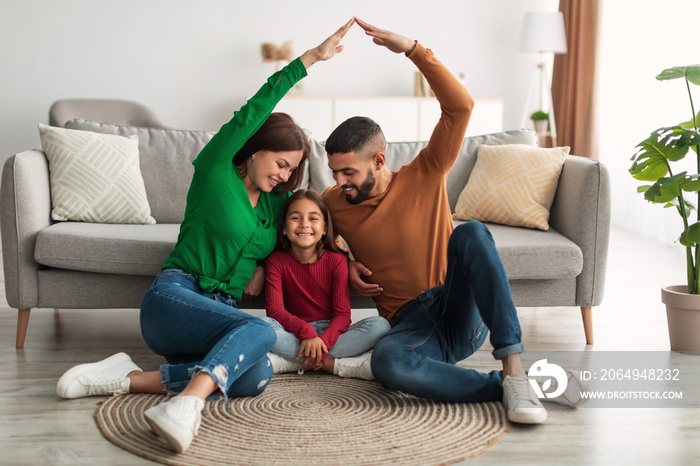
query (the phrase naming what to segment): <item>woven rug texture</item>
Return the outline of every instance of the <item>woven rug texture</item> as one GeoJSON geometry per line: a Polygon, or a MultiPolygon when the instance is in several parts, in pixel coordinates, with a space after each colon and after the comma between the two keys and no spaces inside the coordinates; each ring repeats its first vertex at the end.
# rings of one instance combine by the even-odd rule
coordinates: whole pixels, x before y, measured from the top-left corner
{"type": "Polygon", "coordinates": [[[510,429],[502,403],[450,403],[424,399],[388,390],[373,381],[342,378],[333,375],[308,373],[302,377],[294,374],[275,375],[262,396],[207,402],[203,411],[201,427],[190,448],[182,454],[173,453],[148,427],[143,414],[147,409],[166,400],[164,395],[135,394],[113,397],[101,404],[96,415],[97,424],[104,436],[112,443],[136,455],[159,463],[177,465],[216,465],[231,464],[262,465],[293,464],[381,465],[385,464],[422,465],[452,464],[482,453],[497,443],[510,429]]]}

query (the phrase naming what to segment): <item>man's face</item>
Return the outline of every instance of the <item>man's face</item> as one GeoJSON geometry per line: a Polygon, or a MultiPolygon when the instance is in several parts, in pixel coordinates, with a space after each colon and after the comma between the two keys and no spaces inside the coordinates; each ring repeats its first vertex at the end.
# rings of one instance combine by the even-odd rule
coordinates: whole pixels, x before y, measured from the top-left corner
{"type": "Polygon", "coordinates": [[[375,186],[376,182],[372,169],[371,162],[360,159],[353,151],[345,154],[338,154],[328,155],[329,164],[336,182],[337,186],[341,188],[345,194],[347,201],[352,204],[358,204],[362,202],[370,196],[375,186]]]}

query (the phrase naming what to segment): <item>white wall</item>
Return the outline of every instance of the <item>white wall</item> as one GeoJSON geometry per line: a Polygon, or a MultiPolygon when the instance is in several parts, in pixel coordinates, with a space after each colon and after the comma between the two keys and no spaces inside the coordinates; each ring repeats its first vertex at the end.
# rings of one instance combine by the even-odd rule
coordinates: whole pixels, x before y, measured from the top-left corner
{"type": "MultiPolygon", "coordinates": [[[[662,5],[655,2],[635,2],[633,7],[627,2],[611,1],[604,3],[600,86],[600,159],[610,170],[612,183],[612,221],[614,225],[636,232],[644,236],[670,243],[676,240],[683,230],[682,222],[675,209],[664,209],[659,205],[648,204],[636,190],[637,186],[645,183],[634,180],[628,171],[632,164],[631,158],[636,152],[635,147],[655,129],[690,120],[691,112],[684,80],[656,81],[655,76],[669,67],[691,65],[700,62],[697,43],[698,20],[700,16],[700,3],[696,0],[665,0],[662,5]]],[[[696,113],[700,108],[700,89],[692,85],[696,113]]],[[[697,173],[697,165],[689,154],[690,169],[697,173]]]]}
{"type": "MultiPolygon", "coordinates": [[[[456,74],[464,72],[469,89],[476,98],[504,98],[504,128],[518,128],[531,69],[538,57],[517,51],[522,19],[526,11],[557,10],[558,0],[441,0],[430,3],[412,0],[359,0],[343,2],[324,0],[262,0],[245,2],[228,0],[0,0],[0,161],[17,152],[40,146],[36,124],[47,122],[50,103],[60,98],[112,98],[133,100],[149,106],[166,125],[179,128],[217,130],[274,69],[272,64],[261,62],[260,44],[264,42],[282,43],[292,39],[296,56],[320,42],[354,14],[380,27],[417,39],[427,46],[456,74]]],[[[332,61],[316,65],[303,83],[307,95],[413,95],[413,64],[374,45],[359,28],[351,31],[345,39],[346,51],[332,61]]]]}

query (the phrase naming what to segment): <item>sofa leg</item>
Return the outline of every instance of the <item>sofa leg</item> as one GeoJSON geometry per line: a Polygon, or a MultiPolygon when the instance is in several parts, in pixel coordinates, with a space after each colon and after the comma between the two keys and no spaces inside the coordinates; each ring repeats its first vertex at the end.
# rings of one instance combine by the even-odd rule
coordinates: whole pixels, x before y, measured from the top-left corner
{"type": "Polygon", "coordinates": [[[582,318],[586,341],[587,343],[592,345],[594,342],[593,335],[592,312],[592,307],[581,307],[582,318]]]}
{"type": "Polygon", "coordinates": [[[55,334],[58,338],[59,337],[63,336],[63,321],[61,309],[55,308],[54,311],[54,326],[55,334]]]}
{"type": "Polygon", "coordinates": [[[16,338],[16,348],[19,349],[23,348],[27,331],[30,314],[31,309],[27,308],[28,309],[19,309],[18,312],[17,333],[16,338]]]}

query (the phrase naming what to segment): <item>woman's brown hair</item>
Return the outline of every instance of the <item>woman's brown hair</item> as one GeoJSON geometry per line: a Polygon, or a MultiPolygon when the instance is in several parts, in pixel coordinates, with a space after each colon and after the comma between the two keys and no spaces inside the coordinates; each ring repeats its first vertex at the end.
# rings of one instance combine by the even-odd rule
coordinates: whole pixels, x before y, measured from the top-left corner
{"type": "Polygon", "coordinates": [[[297,168],[286,182],[280,184],[275,188],[274,192],[290,192],[299,188],[303,179],[305,164],[310,152],[310,144],[308,138],[303,129],[299,127],[287,113],[272,113],[262,125],[243,145],[233,158],[233,164],[242,169],[241,173],[243,178],[247,175],[245,162],[256,153],[262,150],[273,152],[280,152],[302,150],[302,158],[297,168]]]}
{"type": "Polygon", "coordinates": [[[284,231],[285,226],[290,207],[296,201],[302,199],[308,199],[315,203],[319,208],[323,216],[326,227],[326,233],[318,243],[316,247],[317,258],[320,260],[324,251],[330,251],[344,254],[348,254],[341,249],[336,242],[330,212],[324,200],[319,194],[312,190],[301,189],[293,193],[286,201],[283,206],[281,211],[277,236],[276,250],[288,252],[291,250],[291,243],[284,231]]]}

